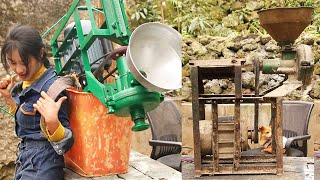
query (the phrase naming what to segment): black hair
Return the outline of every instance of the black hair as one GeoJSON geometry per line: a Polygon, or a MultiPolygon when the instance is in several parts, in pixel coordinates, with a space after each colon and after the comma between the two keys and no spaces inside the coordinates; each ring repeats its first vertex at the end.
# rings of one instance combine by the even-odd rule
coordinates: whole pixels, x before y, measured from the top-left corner
{"type": "Polygon", "coordinates": [[[51,66],[49,60],[48,60],[46,52],[44,51],[42,58],[41,55],[41,49],[45,47],[41,37],[38,31],[35,29],[29,26],[25,25],[16,25],[10,28],[3,45],[2,44],[1,53],[1,63],[2,63],[7,72],[9,68],[7,60],[7,54],[11,54],[13,50],[17,49],[22,61],[26,65],[27,71],[28,72],[29,68],[28,70],[29,59],[31,56],[35,58],[38,62],[43,63],[46,68],[48,68],[51,66]]]}

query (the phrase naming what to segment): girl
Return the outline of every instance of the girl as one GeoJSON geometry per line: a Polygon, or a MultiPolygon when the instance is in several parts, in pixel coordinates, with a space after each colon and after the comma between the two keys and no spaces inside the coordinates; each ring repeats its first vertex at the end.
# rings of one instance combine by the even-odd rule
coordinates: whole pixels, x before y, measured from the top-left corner
{"type": "Polygon", "coordinates": [[[18,149],[18,156],[16,162],[15,180],[41,180],[54,180],[63,179],[63,175],[64,161],[63,154],[69,150],[73,143],[73,138],[68,119],[66,98],[65,93],[61,93],[57,100],[51,99],[46,93],[50,86],[58,77],[50,66],[46,54],[44,44],[39,33],[34,29],[28,26],[18,25],[9,31],[1,50],[1,61],[5,69],[9,68],[16,74],[11,77],[7,77],[0,81],[0,92],[10,105],[10,112],[15,116],[15,130],[17,135],[21,140],[18,149]],[[45,128],[41,129],[40,124],[40,120],[41,114],[45,119],[45,128]],[[17,76],[23,81],[15,84],[15,78],[17,76]]]}

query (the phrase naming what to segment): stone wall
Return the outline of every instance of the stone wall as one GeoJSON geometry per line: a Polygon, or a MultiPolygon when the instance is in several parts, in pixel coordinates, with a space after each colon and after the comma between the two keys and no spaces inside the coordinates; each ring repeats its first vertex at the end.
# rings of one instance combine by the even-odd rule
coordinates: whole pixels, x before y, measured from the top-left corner
{"type": "MultiPolygon", "coordinates": [[[[208,60],[217,59],[242,58],[245,60],[244,67],[245,72],[242,75],[242,86],[244,95],[253,93],[255,87],[254,80],[255,77],[253,71],[253,58],[258,56],[259,60],[280,58],[280,48],[274,40],[269,35],[265,35],[247,34],[249,35],[244,35],[224,37],[218,37],[203,35],[196,37],[187,37],[183,39],[182,48],[183,62],[183,86],[181,90],[176,93],[181,96],[182,96],[183,100],[191,101],[191,95],[190,68],[188,62],[192,60],[208,60]]],[[[287,99],[293,99],[297,100],[299,99],[311,101],[314,99],[320,99],[320,82],[319,78],[320,72],[320,45],[320,38],[306,33],[303,33],[296,41],[295,47],[302,43],[309,46],[313,49],[315,67],[313,81],[308,92],[303,93],[299,91],[295,91],[288,96],[287,99]]],[[[216,94],[230,94],[234,93],[234,84],[232,80],[215,80],[209,79],[204,82],[205,93],[216,94]]],[[[277,85],[285,79],[285,75],[275,75],[261,74],[260,76],[259,89],[261,93],[277,85]]]]}
{"type": "MultiPolygon", "coordinates": [[[[0,112],[0,153],[1,151],[0,158],[0,179],[12,179],[12,177],[14,170],[14,161],[16,157],[16,150],[18,142],[18,138],[15,136],[14,127],[14,120],[11,116],[6,114],[2,112],[0,112]]],[[[7,106],[3,98],[4,97],[0,97],[0,107],[7,109],[8,109],[8,104],[7,106]]]]}
{"type": "Polygon", "coordinates": [[[35,27],[39,32],[43,33],[64,15],[67,11],[71,4],[72,4],[73,0],[28,0],[30,1],[17,0],[13,1],[9,0],[2,0],[0,3],[0,19],[1,23],[0,30],[0,43],[2,43],[9,27],[16,23],[25,24],[35,27]]]}

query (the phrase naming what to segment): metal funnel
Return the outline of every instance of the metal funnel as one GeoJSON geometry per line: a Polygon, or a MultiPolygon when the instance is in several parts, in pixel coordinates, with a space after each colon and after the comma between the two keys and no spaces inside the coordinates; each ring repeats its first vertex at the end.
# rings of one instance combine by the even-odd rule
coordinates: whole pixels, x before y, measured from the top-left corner
{"type": "Polygon", "coordinates": [[[260,25],[268,32],[275,41],[277,41],[280,46],[293,44],[294,42],[306,27],[310,24],[313,11],[313,8],[309,7],[300,7],[298,8],[277,8],[262,10],[258,12],[260,21],[260,25]]]}

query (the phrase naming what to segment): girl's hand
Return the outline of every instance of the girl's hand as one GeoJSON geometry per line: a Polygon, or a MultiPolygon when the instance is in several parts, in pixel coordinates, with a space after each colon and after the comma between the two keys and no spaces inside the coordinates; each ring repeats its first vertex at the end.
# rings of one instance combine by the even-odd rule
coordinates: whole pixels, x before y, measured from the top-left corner
{"type": "Polygon", "coordinates": [[[10,77],[8,74],[7,76],[0,81],[0,93],[6,98],[11,97],[10,94],[10,92],[13,87],[15,83],[15,79],[17,76],[18,75],[14,75],[10,77]]]}
{"type": "Polygon", "coordinates": [[[58,113],[62,103],[68,98],[65,96],[62,97],[56,102],[52,99],[44,92],[42,90],[41,94],[42,98],[41,96],[35,105],[34,103],[33,106],[44,118],[48,129],[51,134],[55,132],[59,125],[58,113]]]}

